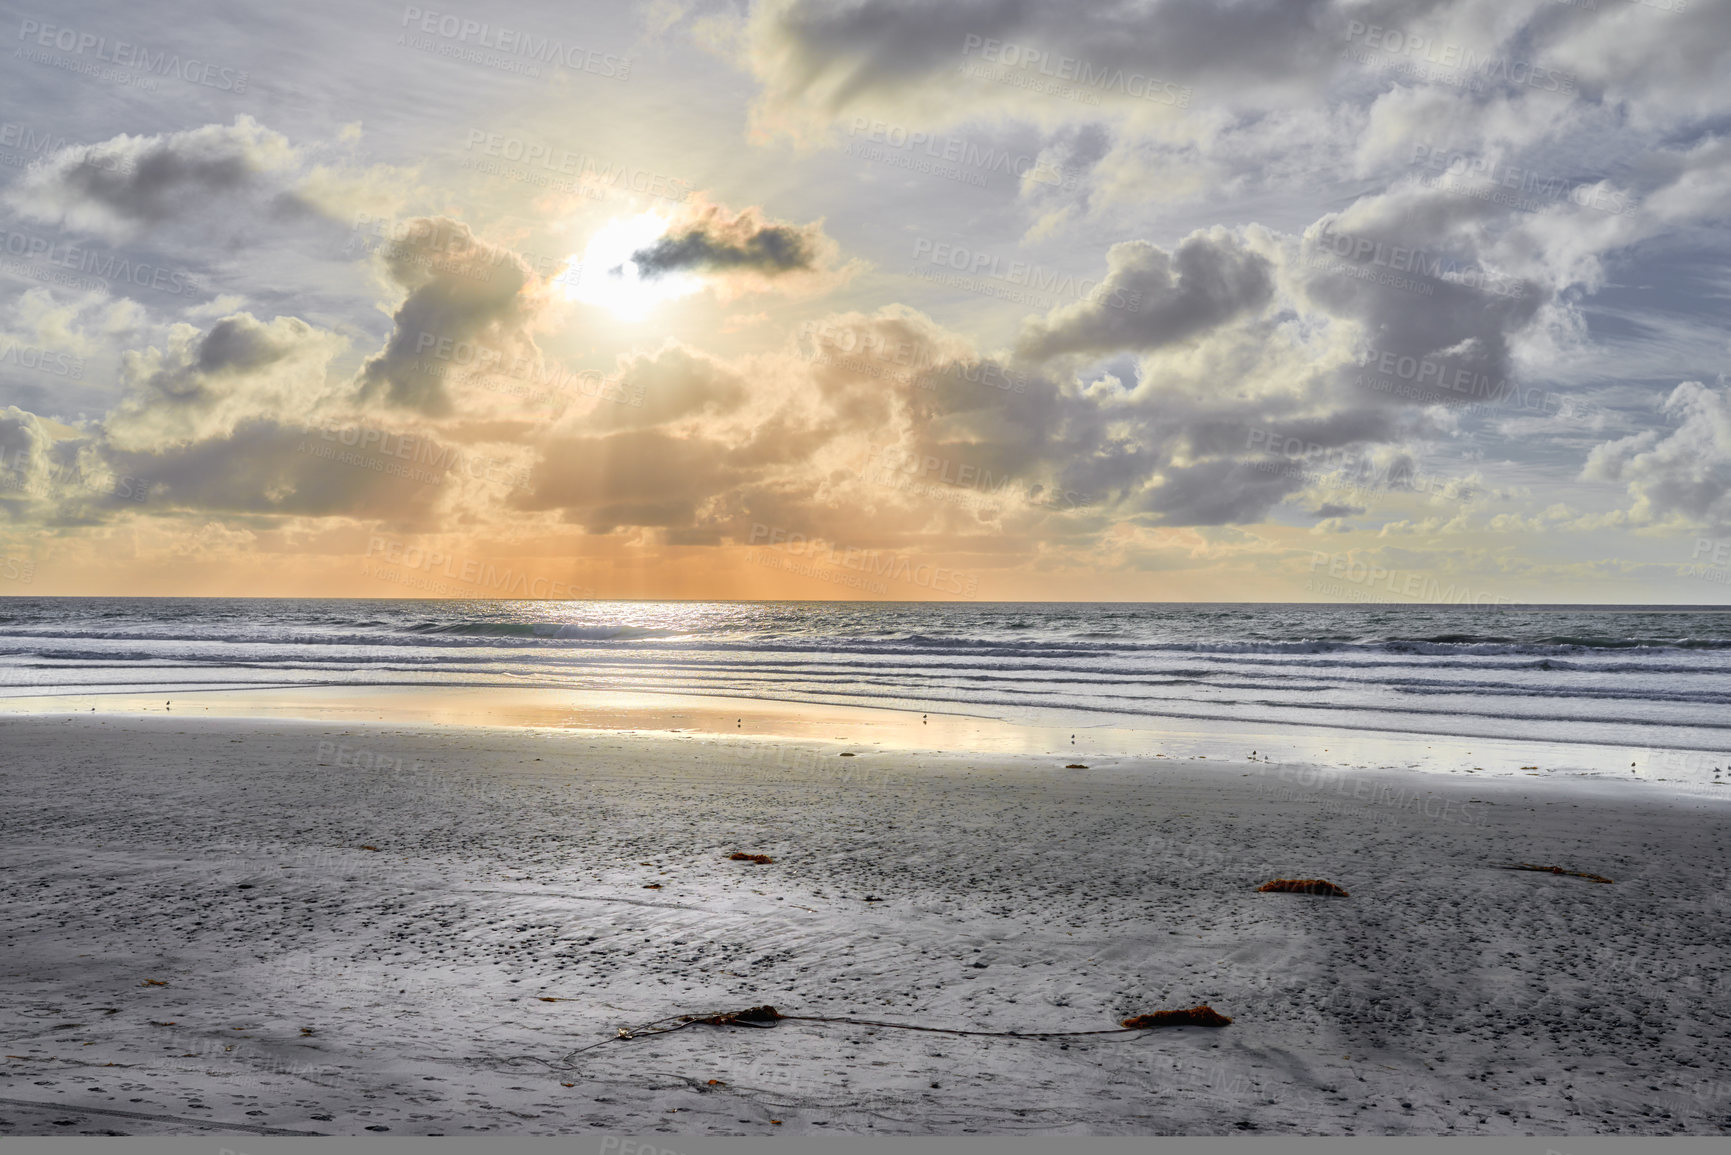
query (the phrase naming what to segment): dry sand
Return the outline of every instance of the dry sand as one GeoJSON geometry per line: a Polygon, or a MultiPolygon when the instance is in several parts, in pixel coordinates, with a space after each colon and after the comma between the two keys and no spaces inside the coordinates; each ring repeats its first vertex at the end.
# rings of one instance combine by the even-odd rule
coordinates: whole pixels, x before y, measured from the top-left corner
{"type": "Polygon", "coordinates": [[[1729,800],[1644,782],[1533,778],[1511,766],[1472,776],[1336,770],[1214,758],[1083,758],[916,754],[818,741],[84,714],[1,719],[0,1027],[6,1034],[0,1134],[171,1133],[231,1127],[345,1134],[630,1133],[1724,1133],[1731,1128],[1731,984],[1725,980],[1729,800]],[[960,1037],[825,1023],[783,1022],[769,1030],[699,1027],[569,1052],[661,1016],[770,1003],[785,1011],[986,1030],[1096,1030],[1135,1014],[1208,1002],[1233,1024],[1051,1041],[960,1037]],[[1350,898],[1256,892],[1271,877],[1328,878],[1350,898]],[[1497,869],[1511,862],[1561,865],[1615,882],[1497,869]],[[735,850],[772,855],[768,866],[729,860],[735,850]]]}

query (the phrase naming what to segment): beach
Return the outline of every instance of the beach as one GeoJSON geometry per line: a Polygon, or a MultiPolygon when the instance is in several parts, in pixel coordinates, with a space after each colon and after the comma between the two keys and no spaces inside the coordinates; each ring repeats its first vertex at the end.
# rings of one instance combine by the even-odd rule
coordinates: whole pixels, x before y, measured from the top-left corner
{"type": "Polygon", "coordinates": [[[1140,753],[965,751],[848,732],[838,714],[789,737],[703,727],[579,728],[189,714],[182,700],[156,711],[5,714],[0,1020],[6,1033],[0,1133],[608,1134],[1721,1134],[1731,1128],[1731,982],[1725,981],[1729,803],[1707,786],[1490,760],[1420,773],[1148,742],[1140,753]],[[807,1020],[617,1036],[656,1020],[771,1004],[784,1014],[999,1032],[1110,1031],[1126,1016],[1208,1003],[1232,1024],[1045,1039],[951,1035],[807,1020]],[[1272,878],[1327,878],[1349,897],[1258,892],[1272,878]],[[1526,862],[1614,880],[1503,868],[1526,862]]]}

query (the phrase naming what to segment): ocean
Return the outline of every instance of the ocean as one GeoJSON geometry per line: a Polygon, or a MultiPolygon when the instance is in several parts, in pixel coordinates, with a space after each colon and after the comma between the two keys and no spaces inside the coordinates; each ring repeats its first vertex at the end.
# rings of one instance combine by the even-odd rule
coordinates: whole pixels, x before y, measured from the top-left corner
{"type": "Polygon", "coordinates": [[[1145,729],[1181,719],[1193,729],[1208,722],[1720,752],[1731,748],[1731,608],[1304,604],[671,602],[120,598],[10,598],[0,601],[0,697],[360,686],[494,686],[715,696],[982,716],[1047,725],[1062,721],[1145,729]]]}

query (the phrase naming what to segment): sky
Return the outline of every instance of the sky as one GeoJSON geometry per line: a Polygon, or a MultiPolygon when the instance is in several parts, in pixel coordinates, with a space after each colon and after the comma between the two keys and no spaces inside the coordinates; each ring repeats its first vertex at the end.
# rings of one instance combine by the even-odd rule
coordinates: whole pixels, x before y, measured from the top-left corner
{"type": "Polygon", "coordinates": [[[1081,5],[1065,0],[405,4],[323,0],[114,6],[60,1],[0,15],[0,594],[1731,604],[1731,237],[1731,0],[1183,0],[1081,5]]]}

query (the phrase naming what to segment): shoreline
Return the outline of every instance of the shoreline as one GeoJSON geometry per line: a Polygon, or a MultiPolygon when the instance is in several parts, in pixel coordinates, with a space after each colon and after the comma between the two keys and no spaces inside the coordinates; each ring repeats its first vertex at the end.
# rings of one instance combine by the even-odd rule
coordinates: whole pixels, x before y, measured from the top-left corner
{"type": "Polygon", "coordinates": [[[718,695],[576,690],[557,688],[412,684],[399,686],[314,686],[69,694],[0,697],[0,718],[67,715],[192,717],[547,730],[700,734],[792,740],[828,740],[933,755],[957,751],[982,755],[1115,757],[1246,758],[1253,750],[1262,761],[1484,776],[1600,777],[1660,784],[1673,791],[1731,794],[1731,752],[1695,747],[1646,747],[1564,742],[1549,738],[1488,738],[1374,729],[1346,730],[1297,723],[1235,722],[1206,716],[1147,719],[1140,725],[1118,725],[1089,715],[1040,721],[1007,719],[983,713],[939,712],[718,695]]]}

